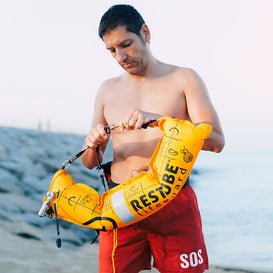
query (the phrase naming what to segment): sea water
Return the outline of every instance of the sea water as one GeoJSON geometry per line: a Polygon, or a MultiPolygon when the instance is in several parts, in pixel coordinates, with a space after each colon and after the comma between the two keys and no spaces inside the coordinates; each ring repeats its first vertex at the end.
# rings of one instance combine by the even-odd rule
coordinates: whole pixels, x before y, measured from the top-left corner
{"type": "Polygon", "coordinates": [[[272,167],[273,150],[245,150],[225,150],[219,154],[201,151],[194,167],[195,172],[191,175],[191,183],[197,195],[203,224],[203,231],[211,264],[218,265],[256,268],[273,269],[273,190],[272,167]]]}

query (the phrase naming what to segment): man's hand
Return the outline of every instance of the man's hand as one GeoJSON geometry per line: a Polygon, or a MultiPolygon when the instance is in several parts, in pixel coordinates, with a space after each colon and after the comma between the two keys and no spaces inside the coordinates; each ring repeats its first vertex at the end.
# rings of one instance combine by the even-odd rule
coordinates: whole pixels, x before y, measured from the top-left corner
{"type": "Polygon", "coordinates": [[[108,135],[107,134],[104,129],[105,126],[102,124],[98,124],[90,129],[85,140],[85,146],[90,148],[92,149],[96,149],[97,146],[107,144],[107,143],[109,140],[110,136],[108,135]]]}
{"type": "MultiPolygon", "coordinates": [[[[162,117],[162,116],[158,114],[141,111],[141,110],[134,109],[129,111],[123,115],[122,119],[119,124],[119,127],[122,132],[125,129],[130,130],[137,129],[141,129],[143,124],[147,123],[152,120],[156,120],[162,117]]],[[[153,127],[158,126],[158,122],[156,121],[150,124],[149,123],[149,127],[153,127]]]]}

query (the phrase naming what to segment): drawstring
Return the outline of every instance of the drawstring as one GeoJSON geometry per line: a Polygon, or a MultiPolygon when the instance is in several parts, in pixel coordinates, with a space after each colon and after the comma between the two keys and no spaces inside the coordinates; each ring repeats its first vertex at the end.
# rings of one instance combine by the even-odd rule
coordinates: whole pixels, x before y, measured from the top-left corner
{"type": "Polygon", "coordinates": [[[118,231],[119,230],[115,229],[113,231],[113,246],[112,255],[112,259],[113,273],[115,273],[115,266],[114,259],[115,253],[118,243],[117,233],[118,231]]]}

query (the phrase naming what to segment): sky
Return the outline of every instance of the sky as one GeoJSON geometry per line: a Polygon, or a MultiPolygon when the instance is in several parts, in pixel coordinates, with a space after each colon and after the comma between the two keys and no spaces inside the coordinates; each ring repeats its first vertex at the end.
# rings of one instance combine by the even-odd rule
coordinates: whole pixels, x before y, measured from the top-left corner
{"type": "Polygon", "coordinates": [[[100,1],[80,0],[12,0],[6,1],[0,0],[0,126],[9,126],[46,129],[85,134],[88,130],[92,121],[94,100],[97,90],[104,80],[118,75],[123,72],[98,37],[97,29],[101,16],[112,4],[125,3],[133,5],[142,15],[151,31],[151,48],[155,57],[161,61],[184,67],[191,67],[202,77],[209,91],[211,99],[219,115],[225,134],[228,147],[272,147],[273,93],[272,73],[273,55],[273,0],[172,0],[167,2],[160,0],[117,1],[109,0],[100,1]]]}

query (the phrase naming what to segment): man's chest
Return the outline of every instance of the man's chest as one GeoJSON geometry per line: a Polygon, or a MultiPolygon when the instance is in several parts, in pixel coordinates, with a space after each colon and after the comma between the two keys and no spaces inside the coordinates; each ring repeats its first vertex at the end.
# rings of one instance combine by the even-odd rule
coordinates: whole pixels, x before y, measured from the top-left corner
{"type": "Polygon", "coordinates": [[[141,110],[147,112],[159,114],[165,116],[169,116],[174,117],[178,119],[183,119],[187,118],[187,110],[185,98],[183,92],[174,86],[170,84],[161,85],[155,84],[153,85],[147,86],[140,88],[135,87],[131,87],[119,89],[114,89],[109,97],[105,99],[104,110],[104,115],[107,123],[112,125],[117,124],[126,112],[133,109],[141,110]]]}

